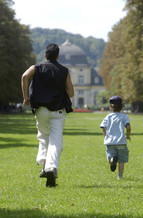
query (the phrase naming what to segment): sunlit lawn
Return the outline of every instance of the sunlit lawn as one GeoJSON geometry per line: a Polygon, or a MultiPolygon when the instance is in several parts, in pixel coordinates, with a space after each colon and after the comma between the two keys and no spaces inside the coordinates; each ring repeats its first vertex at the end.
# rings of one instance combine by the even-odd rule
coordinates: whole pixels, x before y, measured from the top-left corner
{"type": "Polygon", "coordinates": [[[60,161],[59,176],[56,188],[46,188],[45,184],[47,180],[39,178],[41,167],[36,164],[36,157],[38,149],[38,142],[36,136],[36,130],[34,116],[31,114],[9,115],[1,115],[0,118],[0,217],[12,218],[31,217],[35,218],[39,217],[43,218],[48,217],[138,217],[143,217],[143,115],[129,115],[132,127],[132,141],[128,145],[130,153],[129,163],[125,165],[124,179],[120,181],[117,180],[117,172],[110,172],[109,165],[106,159],[105,150],[103,143],[103,139],[102,130],[98,127],[106,113],[72,113],[67,116],[64,132],[64,149],[60,161]]]}

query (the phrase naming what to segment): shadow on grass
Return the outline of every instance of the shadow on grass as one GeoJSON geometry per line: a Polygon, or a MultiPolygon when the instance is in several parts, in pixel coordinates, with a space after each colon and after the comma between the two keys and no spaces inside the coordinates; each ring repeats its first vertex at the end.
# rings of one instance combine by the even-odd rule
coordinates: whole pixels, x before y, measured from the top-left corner
{"type": "Polygon", "coordinates": [[[23,114],[19,114],[21,115],[12,115],[0,116],[0,133],[18,134],[32,134],[36,133],[36,125],[35,121],[32,116],[26,116],[23,114]]]}
{"type": "MultiPolygon", "coordinates": [[[[36,124],[35,123],[31,124],[30,122],[22,120],[19,122],[15,122],[18,120],[11,120],[10,122],[8,121],[3,122],[5,123],[0,123],[0,133],[16,134],[24,134],[22,135],[29,134],[37,134],[36,124]]],[[[74,128],[68,129],[64,128],[63,136],[64,135],[74,135],[72,136],[79,135],[103,135],[101,131],[101,133],[90,131],[87,129],[80,129],[74,128]]]]}
{"type": "Polygon", "coordinates": [[[28,124],[25,124],[21,123],[23,124],[16,123],[18,124],[13,123],[9,124],[11,123],[6,123],[2,125],[1,123],[0,128],[0,133],[17,134],[35,134],[37,130],[36,131],[36,126],[28,124]]]}
{"type": "Polygon", "coordinates": [[[12,144],[0,145],[0,149],[14,148],[17,147],[36,147],[37,148],[38,147],[38,143],[36,144],[28,144],[21,143],[17,144],[12,144]]]}
{"type": "Polygon", "coordinates": [[[65,128],[63,135],[74,135],[72,136],[79,135],[90,135],[94,136],[97,135],[95,136],[99,135],[103,135],[103,133],[93,132],[86,131],[82,131],[79,129],[75,131],[76,130],[71,129],[70,131],[66,131],[66,130],[65,128]]]}
{"type": "Polygon", "coordinates": [[[143,135],[143,133],[131,133],[131,137],[133,135],[139,135],[137,136],[143,135]]]}
{"type": "Polygon", "coordinates": [[[1,208],[0,211],[0,217],[3,218],[13,218],[17,217],[22,218],[56,218],[90,218],[102,218],[100,217],[109,218],[115,217],[120,218],[126,218],[127,216],[131,218],[134,217],[138,218],[143,216],[134,216],[131,214],[126,215],[124,214],[119,215],[115,214],[111,214],[97,213],[85,213],[87,212],[79,213],[72,213],[68,215],[65,215],[61,213],[57,214],[52,214],[48,212],[44,211],[46,212],[41,211],[39,208],[23,210],[10,210],[3,208],[1,208]]]}
{"type": "MultiPolygon", "coordinates": [[[[37,134],[36,124],[34,116],[30,114],[22,114],[18,115],[12,115],[0,116],[0,133],[5,134],[3,133],[14,134],[24,134],[22,135],[29,134],[37,134]]],[[[66,126],[65,126],[63,134],[66,135],[74,135],[72,136],[81,135],[97,136],[104,135],[99,127],[99,132],[93,130],[95,129],[89,128],[91,129],[85,128],[66,128],[66,126]]],[[[141,136],[143,135],[142,131],[141,133],[136,133],[132,132],[131,135],[136,135],[141,136]]]]}
{"type": "Polygon", "coordinates": [[[0,149],[5,149],[15,147],[37,147],[38,145],[38,143],[33,144],[27,143],[24,142],[20,139],[9,137],[8,138],[4,137],[0,137],[0,142],[4,142],[4,144],[0,143],[0,149]]]}
{"type": "MultiPolygon", "coordinates": [[[[119,183],[117,183],[122,181],[116,181],[118,182],[114,185],[110,185],[104,184],[98,185],[94,184],[96,185],[92,184],[94,185],[77,185],[74,187],[79,188],[89,189],[94,188],[109,188],[116,189],[118,187],[119,183]]],[[[129,189],[133,188],[138,189],[143,189],[143,185],[138,185],[134,184],[132,185],[126,184],[128,185],[120,183],[120,189],[129,189]]]]}

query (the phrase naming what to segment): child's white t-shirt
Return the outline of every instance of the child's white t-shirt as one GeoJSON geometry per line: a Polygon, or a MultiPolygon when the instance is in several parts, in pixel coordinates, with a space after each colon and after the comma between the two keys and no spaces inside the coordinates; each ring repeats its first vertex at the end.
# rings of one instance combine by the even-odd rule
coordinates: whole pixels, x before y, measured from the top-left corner
{"type": "Polygon", "coordinates": [[[106,129],[106,136],[104,138],[104,144],[107,145],[125,145],[127,144],[127,140],[124,131],[124,129],[127,123],[131,124],[130,123],[130,121],[127,115],[126,115],[122,113],[114,112],[109,114],[105,117],[100,125],[101,128],[105,127],[106,129]]]}

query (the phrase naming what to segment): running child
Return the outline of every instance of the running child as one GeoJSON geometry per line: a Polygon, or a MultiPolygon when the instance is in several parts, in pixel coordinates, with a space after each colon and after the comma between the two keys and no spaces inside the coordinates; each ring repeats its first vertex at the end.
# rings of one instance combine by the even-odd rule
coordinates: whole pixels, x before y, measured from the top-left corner
{"type": "Polygon", "coordinates": [[[118,166],[118,179],[121,179],[123,175],[124,167],[124,163],[128,162],[129,151],[127,147],[127,139],[131,141],[130,134],[131,130],[130,121],[128,117],[128,116],[121,112],[121,111],[123,107],[122,100],[123,99],[118,96],[112,96],[109,101],[110,101],[110,107],[111,113],[106,116],[103,120],[100,126],[103,130],[104,139],[104,143],[106,146],[106,150],[107,160],[108,160],[110,164],[110,168],[113,173],[116,170],[117,162],[119,163],[118,166]],[[126,129],[126,136],[124,130],[124,129],[126,129]]]}

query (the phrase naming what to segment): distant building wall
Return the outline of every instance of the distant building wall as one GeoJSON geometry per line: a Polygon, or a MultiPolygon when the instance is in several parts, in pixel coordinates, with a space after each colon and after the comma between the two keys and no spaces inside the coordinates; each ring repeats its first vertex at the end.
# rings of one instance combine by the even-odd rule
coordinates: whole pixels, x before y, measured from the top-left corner
{"type": "Polygon", "coordinates": [[[97,70],[92,68],[87,62],[86,54],[84,52],[81,48],[73,44],[68,40],[66,40],[60,47],[60,51],[59,62],[67,67],[68,67],[72,82],[74,87],[75,93],[74,97],[72,98],[73,106],[78,108],[83,107],[87,107],[88,105],[92,106],[97,104],[96,99],[97,94],[100,92],[105,90],[101,76],[98,74],[97,70]]]}

